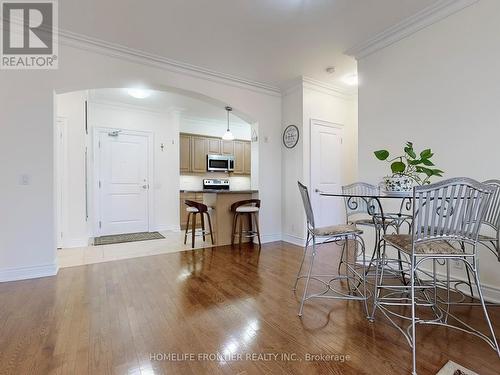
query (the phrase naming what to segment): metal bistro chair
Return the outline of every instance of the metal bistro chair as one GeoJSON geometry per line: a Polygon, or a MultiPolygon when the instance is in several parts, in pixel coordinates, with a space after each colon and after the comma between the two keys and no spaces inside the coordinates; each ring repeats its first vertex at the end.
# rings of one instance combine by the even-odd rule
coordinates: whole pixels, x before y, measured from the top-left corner
{"type": "Polygon", "coordinates": [[[488,313],[480,286],[476,248],[480,226],[484,218],[493,191],[492,187],[468,178],[454,178],[430,185],[415,187],[413,194],[413,223],[411,235],[401,235],[395,234],[383,236],[386,242],[407,255],[410,280],[410,285],[383,285],[384,268],[389,265],[385,251],[382,255],[380,272],[376,266],[376,279],[373,320],[376,308],[380,310],[405,337],[412,349],[412,362],[413,374],[416,374],[416,324],[442,325],[472,334],[484,340],[500,355],[500,351],[488,313]],[[452,260],[463,261],[465,266],[470,269],[478,289],[479,298],[491,337],[477,330],[450,313],[448,304],[442,305],[438,297],[438,291],[436,264],[438,260],[452,260]],[[434,315],[431,319],[417,318],[417,307],[431,308],[434,315]],[[423,262],[432,260],[432,272],[418,270],[423,262]],[[404,306],[411,306],[411,318],[400,311],[391,310],[390,305],[404,311],[404,306]],[[406,330],[397,324],[401,319],[411,321],[406,330]],[[431,276],[430,281],[420,279],[419,274],[431,276]],[[463,252],[462,243],[469,245],[470,251],[463,252]],[[449,323],[449,318],[454,320],[456,326],[449,323]],[[387,292],[382,296],[382,289],[387,292]]]}
{"type": "Polygon", "coordinates": [[[298,182],[299,190],[302,198],[307,220],[307,237],[301,264],[296,279],[293,290],[296,290],[299,279],[306,278],[305,285],[298,315],[302,316],[305,301],[314,298],[322,298],[352,300],[358,300],[363,302],[366,314],[368,315],[365,272],[365,249],[364,242],[361,236],[362,232],[354,225],[339,225],[317,228],[315,226],[314,216],[307,187],[298,182]],[[312,273],[314,260],[317,254],[317,245],[332,242],[337,243],[343,247],[342,254],[346,256],[344,261],[347,265],[345,275],[316,275],[312,273]],[[321,292],[308,295],[308,290],[311,279],[315,280],[323,284],[325,288],[321,292]],[[312,253],[310,257],[309,268],[306,275],[301,275],[302,269],[309,245],[312,240],[312,253]],[[347,241],[354,241],[355,245],[354,263],[349,263],[347,251],[344,251],[347,246],[347,241]],[[347,280],[349,291],[348,293],[335,289],[332,283],[340,280],[347,280]],[[362,265],[356,264],[358,257],[358,250],[361,250],[362,260],[362,265]],[[351,291],[349,280],[354,279],[359,282],[353,284],[355,289],[351,291]],[[317,237],[324,239],[321,243],[317,243],[317,237]]]}
{"type": "Polygon", "coordinates": [[[479,233],[479,242],[493,253],[497,258],[500,263],[500,180],[488,180],[483,183],[494,188],[494,192],[490,200],[490,203],[482,224],[482,227],[486,227],[492,230],[496,233],[496,237],[479,233]]]}

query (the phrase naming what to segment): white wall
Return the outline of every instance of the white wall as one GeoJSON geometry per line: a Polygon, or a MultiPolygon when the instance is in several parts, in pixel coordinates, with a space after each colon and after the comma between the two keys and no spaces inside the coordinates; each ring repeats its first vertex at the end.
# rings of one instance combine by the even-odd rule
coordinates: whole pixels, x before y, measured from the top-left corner
{"type": "Polygon", "coordinates": [[[303,78],[297,86],[291,89],[284,95],[282,105],[283,127],[292,124],[298,125],[300,132],[299,142],[294,149],[287,149],[282,145],[283,183],[283,235],[285,240],[296,243],[302,243],[305,238],[305,215],[297,185],[297,179],[309,186],[310,182],[310,128],[311,120],[320,120],[342,125],[344,133],[344,164],[343,183],[347,184],[357,180],[357,96],[345,94],[303,78]]]}
{"type": "Polygon", "coordinates": [[[219,105],[231,103],[236,113],[245,115],[258,125],[260,136],[258,145],[259,161],[260,198],[262,202],[261,223],[264,241],[279,239],[281,232],[281,156],[279,151],[281,142],[281,97],[273,92],[214,77],[206,78],[200,73],[184,72],[178,68],[170,68],[157,62],[148,62],[136,57],[128,57],[118,52],[85,44],[62,44],[60,50],[59,69],[52,71],[0,71],[0,100],[2,107],[0,118],[2,133],[0,140],[0,153],[2,182],[0,186],[0,212],[8,212],[10,215],[0,215],[0,281],[54,274],[56,270],[55,257],[56,242],[55,237],[54,140],[54,129],[55,110],[54,89],[60,93],[98,87],[129,87],[140,84],[159,89],[176,89],[197,93],[219,105]],[[30,185],[20,185],[20,177],[23,173],[30,176],[30,185]]]}
{"type": "MultiPolygon", "coordinates": [[[[373,158],[373,150],[384,148],[400,152],[404,141],[413,140],[417,148],[433,148],[435,164],[446,172],[444,177],[467,176],[480,180],[500,177],[500,155],[498,144],[500,137],[500,71],[498,67],[500,63],[500,23],[498,19],[500,12],[500,2],[496,0],[481,0],[473,5],[401,41],[358,61],[360,81],[359,94],[359,173],[362,180],[377,183],[383,175],[388,174],[387,166],[373,158]]],[[[490,294],[497,293],[496,299],[500,299],[500,263],[488,252],[480,251],[480,265],[482,280],[490,294]]]]}

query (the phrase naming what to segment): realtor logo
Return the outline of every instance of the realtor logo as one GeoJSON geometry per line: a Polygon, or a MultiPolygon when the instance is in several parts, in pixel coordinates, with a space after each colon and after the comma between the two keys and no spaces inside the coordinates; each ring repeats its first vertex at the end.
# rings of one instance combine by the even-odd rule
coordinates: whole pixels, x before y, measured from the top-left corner
{"type": "Polygon", "coordinates": [[[54,69],[58,68],[57,15],[57,0],[32,0],[28,2],[17,0],[5,0],[1,3],[1,24],[2,28],[0,59],[0,69],[54,69]]]}

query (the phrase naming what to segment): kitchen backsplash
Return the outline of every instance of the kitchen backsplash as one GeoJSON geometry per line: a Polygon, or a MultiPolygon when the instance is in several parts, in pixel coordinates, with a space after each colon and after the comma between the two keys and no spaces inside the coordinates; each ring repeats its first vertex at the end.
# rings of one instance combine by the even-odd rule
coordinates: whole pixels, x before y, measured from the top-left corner
{"type": "Polygon", "coordinates": [[[251,189],[251,180],[250,176],[233,176],[229,177],[224,173],[209,173],[205,175],[180,175],[180,190],[201,190],[203,187],[203,179],[215,178],[228,179],[230,180],[230,190],[246,190],[251,189]]]}

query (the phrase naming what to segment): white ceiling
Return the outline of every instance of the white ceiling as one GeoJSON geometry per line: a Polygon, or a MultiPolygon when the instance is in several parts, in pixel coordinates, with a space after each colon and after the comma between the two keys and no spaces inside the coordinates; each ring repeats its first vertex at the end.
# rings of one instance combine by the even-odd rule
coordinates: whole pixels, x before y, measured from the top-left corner
{"type": "MultiPolygon", "coordinates": [[[[111,88],[109,89],[100,89],[90,90],[90,99],[97,102],[118,103],[159,111],[167,111],[173,109],[179,110],[182,117],[187,118],[214,122],[221,125],[223,129],[227,121],[227,113],[223,105],[217,106],[202,100],[176,93],[151,90],[151,94],[148,98],[138,99],[130,96],[125,88],[111,88]]],[[[232,125],[240,125],[249,126],[246,122],[232,113],[230,119],[232,125]]]]}
{"type": "Polygon", "coordinates": [[[357,70],[354,59],[343,54],[346,49],[363,41],[439,0],[154,0],[148,1],[126,0],[65,0],[59,2],[60,28],[67,30],[216,71],[281,87],[297,77],[302,75],[342,86],[341,77],[357,70]],[[325,72],[326,66],[336,66],[336,71],[332,76],[325,72]]]}

